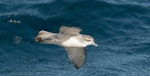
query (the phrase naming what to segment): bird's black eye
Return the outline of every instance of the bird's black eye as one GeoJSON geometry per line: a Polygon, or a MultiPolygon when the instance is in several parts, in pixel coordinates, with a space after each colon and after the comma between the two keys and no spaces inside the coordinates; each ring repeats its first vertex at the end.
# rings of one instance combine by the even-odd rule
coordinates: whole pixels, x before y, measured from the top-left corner
{"type": "Polygon", "coordinates": [[[92,40],[87,40],[89,42],[92,40]]]}

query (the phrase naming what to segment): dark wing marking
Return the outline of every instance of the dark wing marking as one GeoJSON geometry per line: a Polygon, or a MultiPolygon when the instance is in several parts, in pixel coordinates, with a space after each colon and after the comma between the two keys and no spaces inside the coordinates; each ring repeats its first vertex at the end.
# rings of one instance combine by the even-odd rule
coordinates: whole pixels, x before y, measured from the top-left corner
{"type": "Polygon", "coordinates": [[[86,59],[86,55],[85,48],[84,47],[78,48],[74,47],[70,47],[68,48],[67,46],[66,50],[71,61],[74,65],[76,69],[78,69],[84,65],[86,59]]]}
{"type": "Polygon", "coordinates": [[[60,28],[60,32],[58,33],[63,34],[76,35],[80,34],[81,29],[77,27],[71,27],[61,26],[60,28]]]}

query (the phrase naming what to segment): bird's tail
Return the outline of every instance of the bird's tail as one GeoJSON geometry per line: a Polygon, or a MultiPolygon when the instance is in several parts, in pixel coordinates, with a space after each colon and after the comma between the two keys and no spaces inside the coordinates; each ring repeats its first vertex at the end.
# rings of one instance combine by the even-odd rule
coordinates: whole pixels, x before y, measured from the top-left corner
{"type": "Polygon", "coordinates": [[[51,36],[55,35],[55,33],[50,32],[43,30],[42,30],[38,33],[41,34],[45,34],[51,36]]]}

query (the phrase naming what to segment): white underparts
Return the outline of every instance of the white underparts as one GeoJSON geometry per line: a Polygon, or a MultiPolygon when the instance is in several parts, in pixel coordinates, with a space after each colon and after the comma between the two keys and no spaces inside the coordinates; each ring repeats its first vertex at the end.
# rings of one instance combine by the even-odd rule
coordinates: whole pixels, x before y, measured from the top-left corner
{"type": "Polygon", "coordinates": [[[85,44],[80,42],[76,37],[72,37],[70,38],[66,41],[62,43],[63,46],[70,47],[85,47],[86,45],[85,44]]]}

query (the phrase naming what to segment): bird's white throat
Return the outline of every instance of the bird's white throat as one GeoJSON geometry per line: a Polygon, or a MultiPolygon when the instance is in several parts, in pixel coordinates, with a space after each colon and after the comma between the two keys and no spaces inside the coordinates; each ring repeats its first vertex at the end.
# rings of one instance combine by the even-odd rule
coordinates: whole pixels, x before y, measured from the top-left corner
{"type": "Polygon", "coordinates": [[[86,47],[86,44],[82,42],[81,43],[77,36],[72,36],[74,37],[70,37],[69,39],[62,43],[63,46],[70,47],[86,47]]]}

